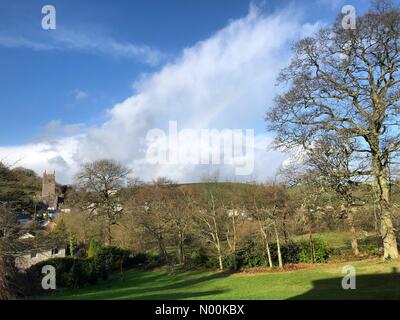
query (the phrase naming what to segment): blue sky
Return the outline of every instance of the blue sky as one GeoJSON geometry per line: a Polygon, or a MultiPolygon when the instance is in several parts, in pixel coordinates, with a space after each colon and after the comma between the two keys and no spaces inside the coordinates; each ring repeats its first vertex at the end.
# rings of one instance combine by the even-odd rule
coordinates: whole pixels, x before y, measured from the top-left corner
{"type": "MultiPolygon", "coordinates": [[[[18,157],[22,164],[38,171],[51,167],[64,172],[73,172],[81,162],[108,155],[132,166],[138,171],[139,156],[124,150],[140,149],[141,132],[154,126],[165,127],[169,120],[179,120],[181,124],[219,128],[252,128],[262,138],[268,139],[269,135],[264,132],[263,114],[272,102],[275,75],[290,57],[289,47],[292,42],[331,21],[340,11],[343,4],[353,4],[360,13],[368,7],[368,0],[348,1],[334,0],[296,1],[198,0],[194,1],[178,0],[122,1],[87,0],[51,1],[2,0],[0,4],[0,103],[1,107],[0,128],[0,156],[10,161],[18,157]],[[42,7],[46,4],[54,5],[57,13],[57,30],[45,30],[41,29],[42,7]],[[128,136],[127,141],[136,141],[118,144],[121,136],[128,136]],[[196,96],[195,90],[203,90],[212,93],[196,96]],[[242,92],[236,89],[241,83],[246,84],[242,92]],[[55,144],[64,145],[62,152],[55,144]],[[252,16],[250,7],[257,8],[252,16]],[[217,97],[222,92],[226,92],[225,97],[217,97]],[[255,106],[245,106],[247,102],[255,106]]],[[[272,154],[270,160],[276,166],[283,158],[272,154]]],[[[64,173],[63,180],[70,181],[71,177],[64,173]]],[[[188,179],[176,173],[176,179],[188,179]]],[[[159,174],[171,171],[165,168],[159,174]]]]}
{"type": "MultiPolygon", "coordinates": [[[[0,83],[3,93],[0,98],[3,114],[0,121],[0,144],[7,145],[26,142],[39,135],[41,130],[50,120],[61,119],[66,123],[97,123],[102,120],[102,111],[128,96],[132,93],[131,83],[143,72],[150,72],[160,66],[151,66],[129,57],[119,57],[99,53],[94,50],[32,50],[24,47],[8,48],[1,47],[0,52],[0,83]],[[78,90],[87,93],[87,98],[77,100],[74,93],[78,90]]],[[[52,44],[53,37],[67,29],[89,35],[94,34],[112,38],[122,43],[126,42],[140,45],[144,44],[162,52],[165,57],[160,63],[177,55],[182,48],[192,45],[225,25],[227,21],[245,15],[248,9],[248,1],[99,1],[51,1],[57,11],[57,29],[53,31],[45,31],[41,29],[41,7],[48,2],[38,1],[2,1],[0,5],[0,35],[16,38],[23,38],[37,43],[52,44]]]]}

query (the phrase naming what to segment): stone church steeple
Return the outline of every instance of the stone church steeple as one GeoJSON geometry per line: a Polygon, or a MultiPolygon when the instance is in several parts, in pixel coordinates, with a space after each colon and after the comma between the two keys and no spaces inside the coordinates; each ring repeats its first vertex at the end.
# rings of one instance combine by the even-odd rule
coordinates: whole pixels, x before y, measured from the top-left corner
{"type": "Polygon", "coordinates": [[[49,207],[47,208],[52,208],[56,209],[57,205],[56,185],[55,178],[55,171],[51,174],[49,174],[45,171],[43,175],[42,184],[42,201],[49,207]]]}

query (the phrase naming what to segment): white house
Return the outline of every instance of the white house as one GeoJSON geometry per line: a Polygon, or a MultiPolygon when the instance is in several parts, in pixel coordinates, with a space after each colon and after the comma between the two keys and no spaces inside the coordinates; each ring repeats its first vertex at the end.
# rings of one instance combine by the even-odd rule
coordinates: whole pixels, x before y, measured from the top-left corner
{"type": "Polygon", "coordinates": [[[51,249],[38,252],[32,250],[30,254],[26,254],[22,256],[16,257],[15,262],[16,267],[20,270],[22,271],[27,269],[33,265],[42,261],[49,260],[47,259],[54,258],[65,257],[66,255],[66,251],[65,247],[59,248],[61,247],[56,247],[51,249]]]}

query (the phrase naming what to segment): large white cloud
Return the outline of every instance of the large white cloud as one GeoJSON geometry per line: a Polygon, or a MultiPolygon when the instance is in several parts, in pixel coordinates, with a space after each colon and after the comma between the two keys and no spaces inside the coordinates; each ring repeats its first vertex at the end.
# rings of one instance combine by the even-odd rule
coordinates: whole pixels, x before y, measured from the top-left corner
{"type": "MultiPolygon", "coordinates": [[[[161,68],[158,72],[145,75],[133,85],[135,94],[108,110],[109,118],[103,125],[97,128],[87,128],[78,134],[24,146],[0,148],[0,159],[4,158],[10,162],[20,159],[19,164],[39,171],[56,169],[60,181],[66,183],[71,182],[73,175],[82,162],[103,158],[113,158],[131,167],[136,175],[146,180],[161,176],[165,176],[182,181],[197,181],[208,174],[214,174],[217,170],[222,179],[254,180],[263,180],[272,175],[284,157],[276,152],[267,151],[267,147],[271,140],[264,132],[264,114],[278,90],[275,86],[275,79],[280,69],[288,63],[290,56],[289,49],[292,41],[314,30],[319,26],[302,23],[300,18],[290,9],[265,16],[257,7],[251,7],[248,16],[231,22],[224,28],[210,37],[183,51],[177,59],[161,68]],[[178,165],[150,165],[145,161],[146,149],[146,135],[152,128],[160,128],[167,132],[169,121],[178,121],[179,129],[188,128],[198,129],[207,128],[255,129],[255,169],[253,174],[247,177],[234,177],[232,166],[178,165]]],[[[189,139],[183,147],[191,148],[189,139]]]]}

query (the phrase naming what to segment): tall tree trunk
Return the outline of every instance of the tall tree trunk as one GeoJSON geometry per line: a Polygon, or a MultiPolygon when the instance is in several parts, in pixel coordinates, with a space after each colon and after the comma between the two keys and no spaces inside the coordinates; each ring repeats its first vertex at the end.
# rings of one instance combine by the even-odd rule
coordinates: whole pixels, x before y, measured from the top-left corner
{"type": "Polygon", "coordinates": [[[237,270],[237,265],[236,248],[236,223],[235,216],[233,213],[232,219],[233,237],[232,243],[233,259],[234,270],[237,270]]]}
{"type": "Polygon", "coordinates": [[[260,226],[260,230],[262,235],[264,239],[265,253],[266,251],[269,267],[272,268],[273,268],[273,264],[271,254],[269,245],[268,236],[267,232],[261,227],[260,226]]]}
{"type": "Polygon", "coordinates": [[[285,244],[288,244],[289,236],[288,238],[287,225],[286,226],[287,218],[287,212],[288,211],[284,210],[282,223],[282,227],[284,239],[285,244]]]}
{"type": "Polygon", "coordinates": [[[358,244],[357,237],[356,228],[355,230],[354,222],[353,211],[351,207],[348,207],[348,221],[350,229],[351,235],[351,243],[352,251],[354,256],[358,256],[359,254],[358,244]]]}
{"type": "Polygon", "coordinates": [[[184,264],[185,262],[184,243],[184,238],[183,231],[179,231],[179,262],[180,264],[184,264]]]}
{"type": "Polygon", "coordinates": [[[315,262],[315,252],[313,236],[312,226],[310,222],[309,229],[309,238],[310,252],[310,256],[312,264],[316,263],[315,262]]]}
{"type": "MultiPolygon", "coordinates": [[[[377,211],[377,205],[374,201],[373,209],[374,213],[374,225],[375,233],[377,241],[377,245],[378,249],[382,245],[381,240],[379,224],[379,219],[377,211]]],[[[375,193],[375,195],[375,201],[377,198],[375,193]]]]}
{"type": "Polygon", "coordinates": [[[218,239],[217,250],[219,265],[219,269],[222,270],[223,270],[223,262],[222,255],[221,246],[219,241],[218,239]]]}
{"type": "Polygon", "coordinates": [[[276,239],[277,250],[278,260],[278,264],[280,269],[283,269],[283,266],[282,257],[280,243],[278,231],[276,225],[275,221],[274,223],[274,228],[276,239]]]}
{"type": "Polygon", "coordinates": [[[168,255],[165,247],[163,238],[162,234],[157,234],[158,243],[160,255],[162,262],[167,262],[168,255]]]}
{"type": "Polygon", "coordinates": [[[108,245],[111,246],[112,244],[112,238],[111,227],[111,223],[110,219],[108,219],[107,224],[107,229],[108,245]]]}
{"type": "Polygon", "coordinates": [[[377,190],[378,200],[378,205],[380,216],[381,232],[381,236],[383,244],[384,254],[384,259],[398,259],[399,257],[396,236],[392,220],[390,209],[390,191],[387,170],[381,163],[379,158],[376,154],[372,154],[372,163],[373,173],[375,177],[375,185],[377,190]]]}

